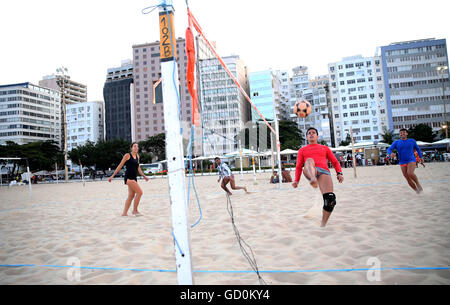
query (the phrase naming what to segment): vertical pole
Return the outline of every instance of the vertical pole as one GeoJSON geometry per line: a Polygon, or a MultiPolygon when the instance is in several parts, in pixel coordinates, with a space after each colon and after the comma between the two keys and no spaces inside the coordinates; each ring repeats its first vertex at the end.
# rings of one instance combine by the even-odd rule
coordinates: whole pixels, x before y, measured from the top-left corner
{"type": "Polygon", "coordinates": [[[253,155],[252,156],[252,162],[254,177],[254,182],[255,186],[257,184],[256,179],[256,174],[255,163],[255,159],[253,155]]]}
{"type": "Polygon", "coordinates": [[[279,185],[280,190],[282,187],[282,181],[281,176],[282,178],[281,163],[281,157],[280,153],[281,149],[281,146],[279,138],[279,127],[278,120],[276,115],[276,113],[274,117],[275,123],[276,136],[277,148],[276,146],[277,150],[278,167],[279,185]]]}
{"type": "Polygon", "coordinates": [[[166,136],[166,153],[168,164],[168,177],[172,219],[172,231],[174,243],[178,283],[181,285],[193,285],[190,240],[190,232],[188,222],[188,213],[186,197],[185,169],[183,159],[183,152],[181,126],[179,111],[178,72],[176,62],[176,42],[175,38],[172,0],[161,0],[161,4],[159,16],[160,32],[161,71],[163,82],[164,115],[166,136]]]}
{"type": "Polygon", "coordinates": [[[239,144],[240,158],[240,170],[241,168],[240,172],[241,180],[243,180],[243,162],[242,153],[241,140],[239,140],[239,144]]]}
{"type": "Polygon", "coordinates": [[[66,114],[65,95],[65,76],[63,73],[62,80],[62,101],[63,119],[64,139],[64,162],[65,180],[66,184],[68,181],[68,175],[67,158],[68,160],[67,151],[67,127],[66,114]]]}
{"type": "Polygon", "coordinates": [[[350,128],[351,137],[352,153],[352,163],[354,171],[354,177],[357,178],[356,168],[355,159],[355,152],[354,145],[353,130],[351,125],[350,128]]]}
{"type": "Polygon", "coordinates": [[[26,159],[27,167],[28,179],[29,183],[27,184],[29,184],[29,188],[30,198],[32,198],[32,192],[31,177],[31,172],[30,174],[28,159],[26,159]]]}
{"type": "Polygon", "coordinates": [[[270,133],[271,143],[272,160],[272,170],[271,174],[273,174],[275,165],[274,149],[273,133],[270,133]]]}
{"type": "Polygon", "coordinates": [[[83,184],[83,186],[85,186],[85,182],[84,177],[83,168],[80,160],[79,159],[79,163],[81,175],[83,184]]]}
{"type": "Polygon", "coordinates": [[[55,162],[55,168],[56,182],[58,185],[58,173],[57,162],[55,162]]]}
{"type": "MultiPolygon", "coordinates": [[[[446,104],[445,86],[444,77],[444,70],[446,69],[441,69],[441,75],[442,87],[443,93],[442,98],[444,109],[444,126],[446,126],[445,129],[446,139],[448,139],[448,130],[449,128],[447,119],[446,104]]],[[[446,151],[449,152],[449,143],[447,143],[446,146],[446,151]]],[[[449,74],[450,76],[450,73],[449,74]]]]}

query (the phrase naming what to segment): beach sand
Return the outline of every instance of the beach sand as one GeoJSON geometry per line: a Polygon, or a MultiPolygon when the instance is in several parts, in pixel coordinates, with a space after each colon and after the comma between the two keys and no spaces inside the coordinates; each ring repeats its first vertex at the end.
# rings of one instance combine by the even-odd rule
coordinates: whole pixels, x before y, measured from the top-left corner
{"type": "MultiPolygon", "coordinates": [[[[357,284],[368,285],[391,284],[450,284],[450,270],[416,269],[420,268],[450,268],[450,163],[432,163],[415,170],[425,190],[420,196],[408,187],[398,166],[357,167],[357,179],[353,175],[353,169],[344,169],[345,182],[338,184],[332,169],[337,205],[326,228],[320,228],[322,197],[319,190],[312,189],[303,176],[298,190],[285,183],[280,191],[277,185],[269,184],[270,173],[258,173],[256,185],[251,174],[246,174],[243,179],[236,173],[236,185],[247,185],[252,194],[236,190],[231,198],[236,225],[242,237],[252,250],[262,277],[267,284],[357,284]],[[291,271],[287,272],[267,272],[263,271],[291,271]]],[[[139,181],[144,193],[140,207],[143,217],[120,217],[128,190],[120,178],[109,184],[105,179],[101,182],[45,184],[33,185],[31,199],[28,186],[3,187],[0,191],[0,284],[177,284],[168,183],[166,179],[153,179],[149,182],[139,181]],[[74,265],[84,267],[80,269],[69,268],[74,265]]],[[[259,285],[259,280],[240,250],[227,209],[227,199],[217,182],[217,176],[204,176],[194,178],[203,216],[199,224],[190,231],[194,284],[231,285],[259,285]],[[241,273],[228,271],[249,271],[241,273]]],[[[191,188],[189,211],[190,222],[195,223],[199,216],[198,206],[191,188]]]]}

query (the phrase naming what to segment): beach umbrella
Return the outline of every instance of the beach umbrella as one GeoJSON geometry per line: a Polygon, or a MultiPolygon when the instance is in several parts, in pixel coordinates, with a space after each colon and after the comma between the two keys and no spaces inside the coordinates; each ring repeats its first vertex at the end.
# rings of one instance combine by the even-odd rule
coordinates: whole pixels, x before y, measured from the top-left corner
{"type": "Polygon", "coordinates": [[[431,145],[432,143],[420,141],[416,141],[417,145],[420,146],[431,145]]]}
{"type": "Polygon", "coordinates": [[[279,153],[282,155],[284,155],[297,154],[298,152],[298,151],[290,149],[286,149],[282,151],[279,153]]]}
{"type": "Polygon", "coordinates": [[[442,140],[431,143],[431,145],[437,145],[448,144],[450,143],[450,139],[446,138],[448,139],[442,139],[442,140]]]}

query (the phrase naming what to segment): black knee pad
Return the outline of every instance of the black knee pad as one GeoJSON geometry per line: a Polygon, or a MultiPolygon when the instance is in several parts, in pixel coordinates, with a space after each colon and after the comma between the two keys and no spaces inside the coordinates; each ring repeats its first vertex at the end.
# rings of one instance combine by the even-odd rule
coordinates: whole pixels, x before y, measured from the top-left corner
{"type": "Polygon", "coordinates": [[[323,209],[328,212],[332,213],[336,204],[336,197],[334,193],[325,193],[324,195],[323,193],[324,204],[323,209]]]}

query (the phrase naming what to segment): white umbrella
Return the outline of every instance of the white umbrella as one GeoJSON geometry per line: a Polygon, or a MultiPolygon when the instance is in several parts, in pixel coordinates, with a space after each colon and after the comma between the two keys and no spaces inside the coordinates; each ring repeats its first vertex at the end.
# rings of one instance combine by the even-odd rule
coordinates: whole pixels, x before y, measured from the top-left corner
{"type": "Polygon", "coordinates": [[[280,152],[281,156],[282,155],[297,154],[298,152],[298,151],[290,149],[286,149],[280,152]]]}
{"type": "Polygon", "coordinates": [[[420,141],[416,141],[416,143],[420,146],[431,145],[432,143],[420,141]]]}
{"type": "Polygon", "coordinates": [[[450,139],[446,138],[448,139],[442,139],[442,140],[431,143],[431,145],[437,145],[448,144],[450,143],[450,139]]]}
{"type": "Polygon", "coordinates": [[[44,170],[43,170],[41,171],[39,171],[32,174],[34,175],[49,175],[49,172],[44,170]]]}
{"type": "Polygon", "coordinates": [[[351,146],[340,146],[336,148],[331,148],[332,151],[347,151],[352,149],[351,146]]]}
{"type": "MultiPolygon", "coordinates": [[[[258,152],[253,150],[247,149],[243,149],[242,152],[242,156],[251,156],[258,155],[258,152]]],[[[238,157],[240,156],[240,152],[239,150],[237,151],[225,154],[224,158],[225,157],[230,157],[228,158],[234,157],[238,157]]]]}

